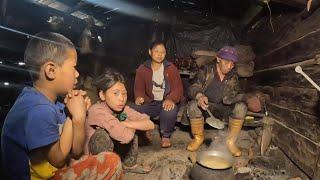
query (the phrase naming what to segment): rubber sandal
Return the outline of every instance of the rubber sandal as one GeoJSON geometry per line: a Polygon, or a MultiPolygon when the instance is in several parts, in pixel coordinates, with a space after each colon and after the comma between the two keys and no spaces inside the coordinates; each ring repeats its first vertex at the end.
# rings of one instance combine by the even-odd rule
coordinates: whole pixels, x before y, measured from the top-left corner
{"type": "Polygon", "coordinates": [[[171,147],[171,143],[169,138],[162,138],[161,143],[161,147],[163,148],[167,148],[171,147]]]}

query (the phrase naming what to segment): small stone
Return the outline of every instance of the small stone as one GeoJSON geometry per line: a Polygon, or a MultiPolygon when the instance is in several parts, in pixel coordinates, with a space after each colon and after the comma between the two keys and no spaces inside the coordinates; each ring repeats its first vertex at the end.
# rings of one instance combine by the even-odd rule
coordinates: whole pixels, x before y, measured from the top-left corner
{"type": "Polygon", "coordinates": [[[249,173],[251,172],[251,168],[247,167],[239,167],[236,172],[237,173],[242,173],[240,174],[249,173]]]}
{"type": "Polygon", "coordinates": [[[250,139],[241,139],[238,143],[240,148],[247,149],[249,149],[252,143],[250,139]]]}
{"type": "Polygon", "coordinates": [[[236,169],[247,166],[249,161],[249,159],[241,157],[239,158],[237,158],[235,163],[234,163],[233,167],[236,169]]]}
{"type": "Polygon", "coordinates": [[[249,130],[248,133],[253,139],[256,139],[258,137],[255,131],[253,130],[249,130]]]}
{"type": "Polygon", "coordinates": [[[296,177],[288,179],[289,180],[302,180],[302,178],[300,177],[296,177]]]}

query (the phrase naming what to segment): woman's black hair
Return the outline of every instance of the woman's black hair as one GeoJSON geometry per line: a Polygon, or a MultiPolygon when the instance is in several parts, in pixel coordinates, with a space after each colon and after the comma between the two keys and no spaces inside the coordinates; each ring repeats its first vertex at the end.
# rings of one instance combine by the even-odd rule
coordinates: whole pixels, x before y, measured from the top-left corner
{"type": "Polygon", "coordinates": [[[149,46],[149,49],[152,50],[155,46],[159,45],[163,45],[166,49],[165,42],[165,41],[157,39],[153,41],[152,41],[149,46]]]}
{"type": "Polygon", "coordinates": [[[101,90],[104,92],[110,88],[115,84],[118,82],[125,84],[125,81],[123,75],[116,70],[111,68],[106,68],[102,74],[95,79],[94,83],[97,88],[98,94],[101,90]]]}

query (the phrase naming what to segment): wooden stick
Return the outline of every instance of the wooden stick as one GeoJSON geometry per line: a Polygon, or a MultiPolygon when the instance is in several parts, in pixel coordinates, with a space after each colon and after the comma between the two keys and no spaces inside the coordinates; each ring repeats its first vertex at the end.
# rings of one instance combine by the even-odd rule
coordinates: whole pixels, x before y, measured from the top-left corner
{"type": "Polygon", "coordinates": [[[315,58],[307,60],[300,62],[290,64],[279,66],[274,67],[261,70],[255,71],[254,72],[254,73],[258,73],[272,70],[281,69],[295,67],[299,65],[320,65],[320,54],[318,55],[316,55],[315,58]]]}
{"type": "Polygon", "coordinates": [[[315,30],[305,34],[302,36],[301,36],[298,38],[285,44],[282,46],[272,50],[262,56],[266,56],[280,49],[290,45],[290,44],[294,44],[293,43],[302,39],[306,37],[307,36],[314,34],[318,32],[320,32],[320,28],[319,28],[315,30]]]}

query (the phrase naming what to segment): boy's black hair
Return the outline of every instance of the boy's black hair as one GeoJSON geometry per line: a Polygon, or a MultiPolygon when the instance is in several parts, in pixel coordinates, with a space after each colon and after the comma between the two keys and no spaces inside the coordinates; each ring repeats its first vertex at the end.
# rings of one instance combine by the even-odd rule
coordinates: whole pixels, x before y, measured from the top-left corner
{"type": "Polygon", "coordinates": [[[157,40],[152,41],[149,46],[150,51],[151,50],[156,46],[162,44],[166,49],[166,45],[165,41],[159,39],[155,39],[157,40]]]}
{"type": "Polygon", "coordinates": [[[56,64],[62,65],[64,61],[67,57],[67,50],[71,48],[71,49],[75,49],[75,47],[69,39],[62,35],[57,33],[49,32],[41,32],[34,35],[29,41],[26,48],[24,55],[24,60],[30,72],[31,76],[34,81],[38,80],[39,76],[39,72],[42,65],[49,61],[55,62],[56,64]]]}
{"type": "Polygon", "coordinates": [[[112,87],[112,86],[118,82],[125,84],[125,80],[122,74],[117,71],[117,70],[110,68],[106,68],[102,74],[95,79],[94,84],[97,88],[98,93],[101,91],[105,92],[107,90],[112,87]]]}

